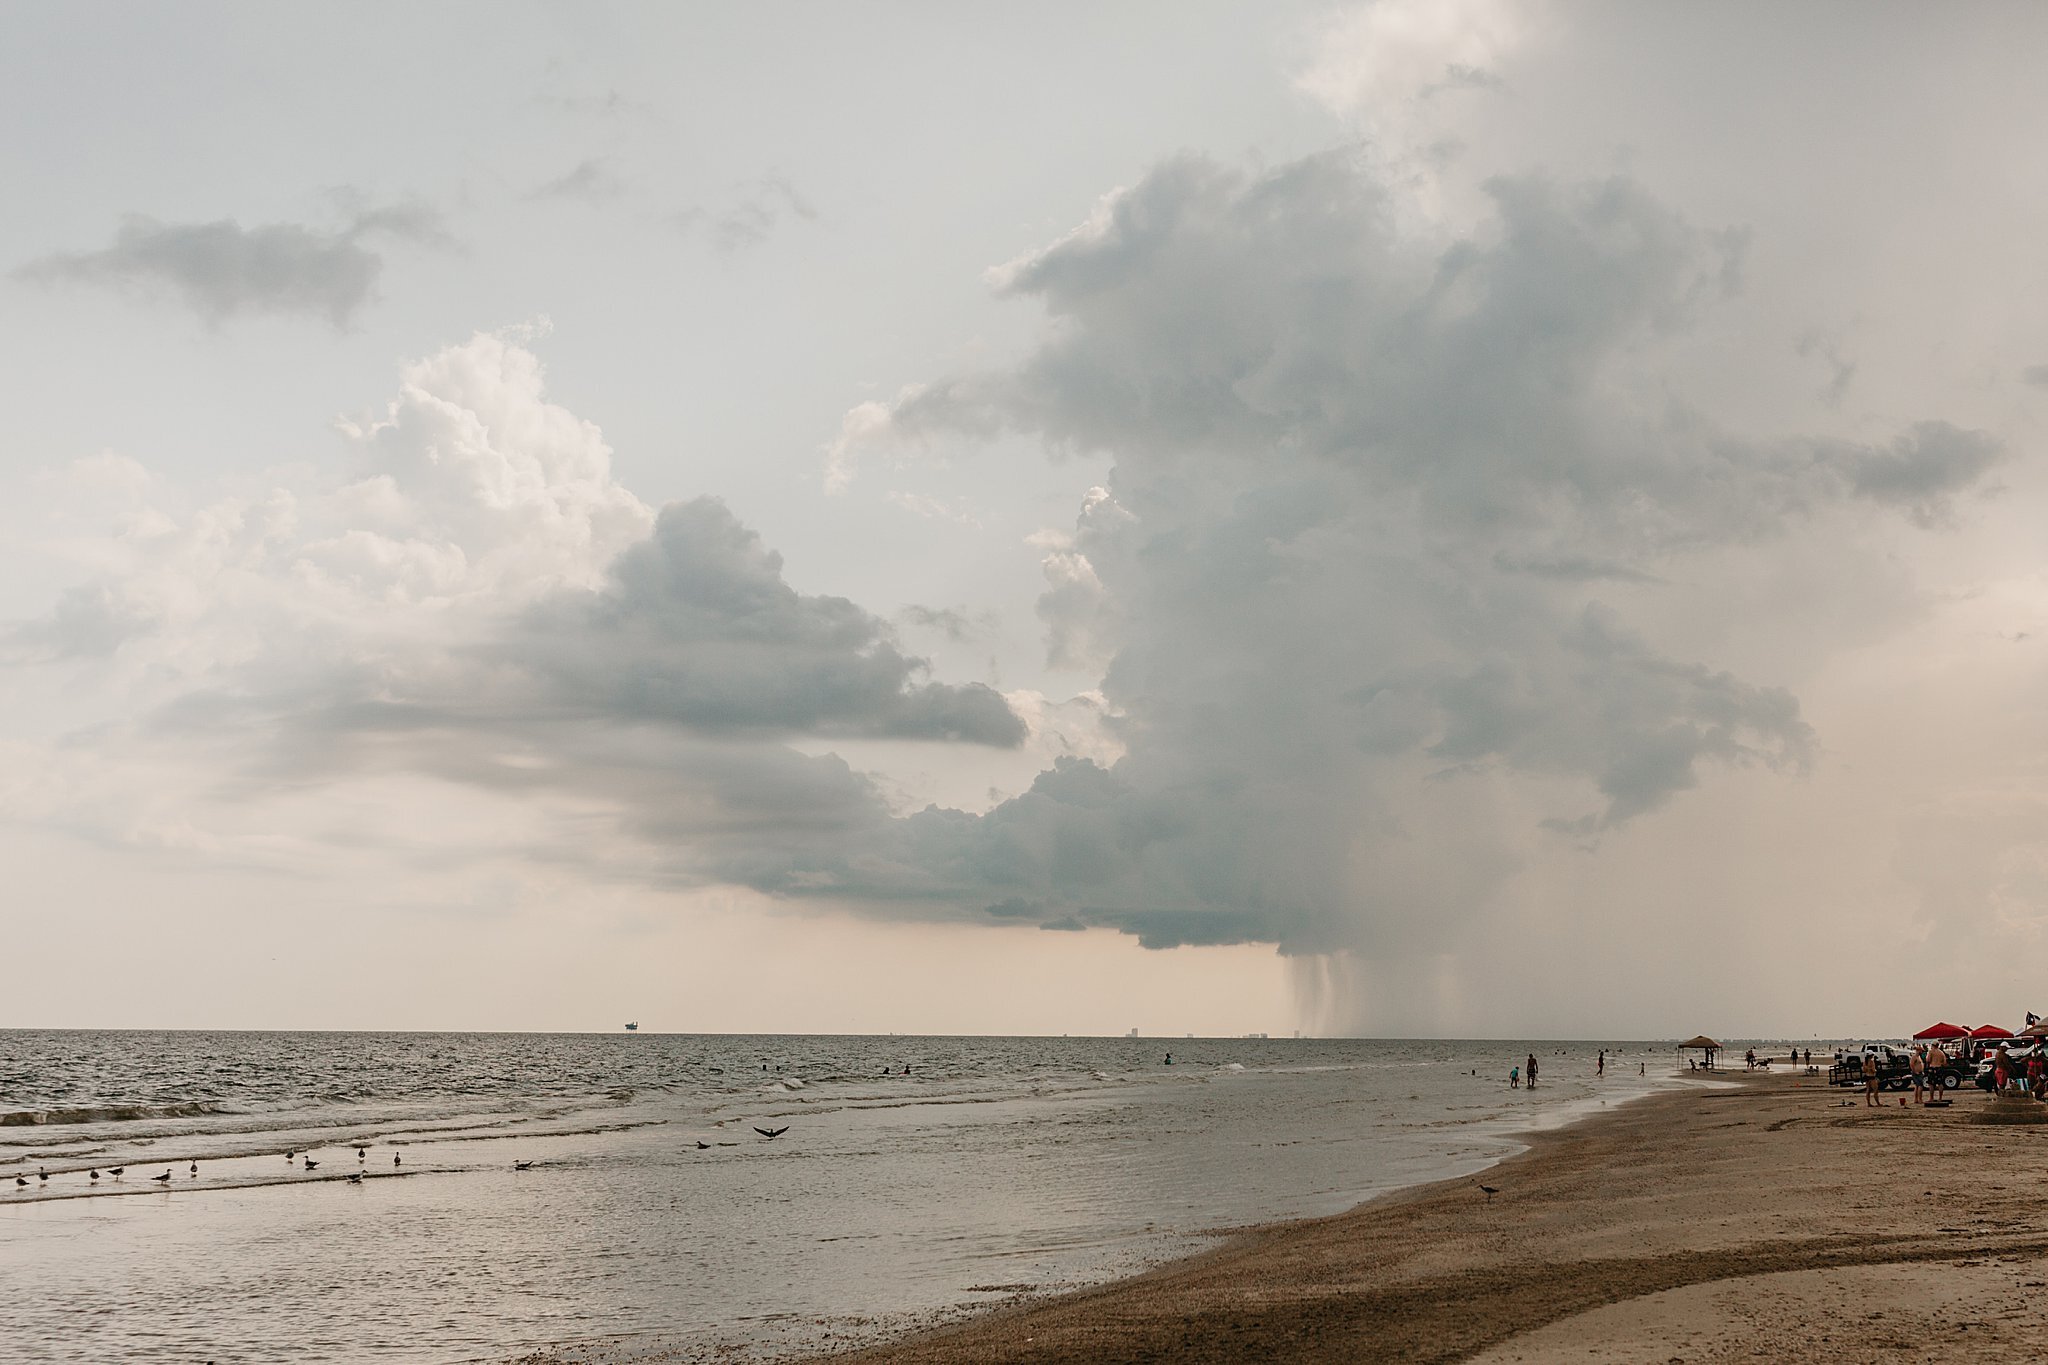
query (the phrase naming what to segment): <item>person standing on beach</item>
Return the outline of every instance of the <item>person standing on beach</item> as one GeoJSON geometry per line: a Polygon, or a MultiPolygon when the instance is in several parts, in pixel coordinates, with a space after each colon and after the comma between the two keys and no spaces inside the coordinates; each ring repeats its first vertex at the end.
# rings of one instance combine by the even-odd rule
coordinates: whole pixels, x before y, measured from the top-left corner
{"type": "Polygon", "coordinates": [[[1525,1064],[1528,1088],[1533,1090],[1537,1084],[1538,1065],[1537,1060],[1532,1052],[1527,1058],[1525,1064]]]}
{"type": "Polygon", "coordinates": [[[1915,1105],[1924,1104],[1926,1075],[1925,1062],[1919,1050],[1915,1049],[1910,1055],[1909,1065],[1915,1105]]]}
{"type": "Polygon", "coordinates": [[[1882,1107],[1879,1098],[1879,1073],[1876,1053],[1866,1053],[1863,1062],[1863,1070],[1865,1085],[1866,1107],[1882,1107]]]}

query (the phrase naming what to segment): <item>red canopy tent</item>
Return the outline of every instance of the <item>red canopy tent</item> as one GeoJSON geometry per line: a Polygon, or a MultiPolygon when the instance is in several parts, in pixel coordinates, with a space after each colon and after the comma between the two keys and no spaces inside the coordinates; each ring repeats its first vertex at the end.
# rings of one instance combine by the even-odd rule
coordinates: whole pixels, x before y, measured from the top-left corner
{"type": "Polygon", "coordinates": [[[1968,1036],[1974,1040],[1999,1039],[2009,1039],[2015,1036],[2011,1031],[1992,1024],[1984,1024],[1971,1031],[1968,1036]]]}
{"type": "Polygon", "coordinates": [[[1944,1022],[1938,1022],[1912,1036],[1916,1041],[1939,1040],[1948,1040],[1971,1037],[1971,1031],[1960,1026],[1944,1022]]]}

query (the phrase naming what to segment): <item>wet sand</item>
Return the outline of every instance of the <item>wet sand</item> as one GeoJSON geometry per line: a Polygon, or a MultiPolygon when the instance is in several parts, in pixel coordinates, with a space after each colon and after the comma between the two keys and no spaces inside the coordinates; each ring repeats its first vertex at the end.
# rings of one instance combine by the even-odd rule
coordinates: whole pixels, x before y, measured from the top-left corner
{"type": "Polygon", "coordinates": [[[1552,1361],[1872,1360],[2034,1360],[2048,1354],[2048,1107],[1960,1090],[1949,1109],[1865,1109],[1860,1095],[1827,1088],[1822,1077],[1737,1071],[1722,1086],[1663,1093],[1564,1130],[1530,1136],[1531,1149],[1474,1179],[1420,1187],[1327,1219],[1251,1229],[1213,1252],[1097,1288],[1017,1305],[884,1346],[833,1358],[868,1365],[952,1365],[956,1362],[1552,1361]]]}

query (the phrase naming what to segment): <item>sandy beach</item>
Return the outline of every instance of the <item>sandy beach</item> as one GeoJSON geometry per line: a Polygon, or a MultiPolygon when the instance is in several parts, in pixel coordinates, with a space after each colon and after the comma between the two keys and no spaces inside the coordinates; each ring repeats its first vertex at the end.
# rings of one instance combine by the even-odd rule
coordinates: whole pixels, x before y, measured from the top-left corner
{"type": "Polygon", "coordinates": [[[1859,1094],[1829,1089],[1820,1076],[1736,1072],[1722,1085],[1669,1092],[1530,1139],[1531,1148],[1481,1178],[1421,1187],[1331,1218],[1251,1229],[1213,1252],[1098,1288],[1023,1304],[839,1360],[881,1365],[1000,1361],[1699,1361],[1768,1358],[1833,1361],[2038,1359],[2048,1342],[2048,1133],[2043,1106],[1959,1091],[1951,1108],[1865,1108],[1859,1094]]]}

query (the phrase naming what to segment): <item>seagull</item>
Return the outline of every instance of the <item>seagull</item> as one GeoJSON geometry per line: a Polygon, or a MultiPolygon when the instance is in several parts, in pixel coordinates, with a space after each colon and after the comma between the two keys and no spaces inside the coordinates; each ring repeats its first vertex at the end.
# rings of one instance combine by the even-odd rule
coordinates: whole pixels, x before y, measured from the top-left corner
{"type": "Polygon", "coordinates": [[[190,1165],[189,1170],[190,1174],[196,1177],[198,1170],[196,1161],[193,1161],[190,1165]]]}
{"type": "Polygon", "coordinates": [[[294,1150],[288,1149],[284,1156],[287,1161],[290,1161],[296,1154],[294,1150]]]}
{"type": "Polygon", "coordinates": [[[113,1176],[117,1178],[123,1175],[125,1171],[125,1167],[118,1167],[114,1168],[109,1168],[109,1173],[113,1176]]]}
{"type": "Polygon", "coordinates": [[[366,1159],[366,1148],[358,1147],[357,1149],[357,1153],[359,1161],[366,1159]]]}
{"type": "Polygon", "coordinates": [[[164,1173],[156,1177],[152,1177],[153,1181],[166,1184],[172,1179],[172,1172],[167,1168],[164,1173]]]}
{"type": "Polygon", "coordinates": [[[304,1159],[303,1165],[306,1170],[310,1171],[316,1169],[319,1163],[309,1157],[304,1159]]]}
{"type": "Polygon", "coordinates": [[[531,1169],[534,1163],[530,1160],[525,1161],[515,1161],[514,1167],[515,1171],[523,1171],[531,1169]]]}
{"type": "Polygon", "coordinates": [[[89,1176],[90,1180],[96,1182],[100,1177],[97,1169],[93,1169],[89,1171],[89,1176]]]}
{"type": "Polygon", "coordinates": [[[753,1129],[764,1138],[773,1139],[788,1131],[788,1125],[772,1129],[765,1129],[757,1126],[753,1129]]]}
{"type": "Polygon", "coordinates": [[[394,1153],[393,1162],[394,1167],[402,1164],[402,1160],[399,1154],[394,1153]]]}
{"type": "Polygon", "coordinates": [[[17,1175],[15,1182],[18,1187],[26,1187],[29,1182],[25,1176],[17,1175]]]}
{"type": "Polygon", "coordinates": [[[39,1168],[38,1179],[41,1182],[47,1182],[49,1177],[46,1170],[39,1168]]]}
{"type": "Polygon", "coordinates": [[[363,1177],[363,1172],[356,1172],[346,1176],[347,1183],[358,1184],[362,1183],[363,1177]]]}
{"type": "Polygon", "coordinates": [[[1485,1194],[1489,1203],[1493,1196],[1499,1192],[1498,1188],[1479,1183],[1479,1187],[1485,1194]]]}

